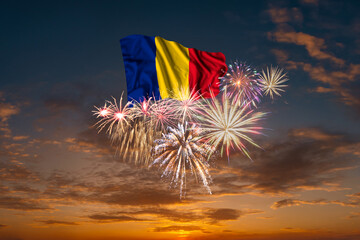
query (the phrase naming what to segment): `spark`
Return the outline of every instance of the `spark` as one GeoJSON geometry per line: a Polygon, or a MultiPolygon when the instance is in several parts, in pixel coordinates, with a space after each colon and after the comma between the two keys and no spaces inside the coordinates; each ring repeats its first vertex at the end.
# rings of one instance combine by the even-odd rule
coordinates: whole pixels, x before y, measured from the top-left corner
{"type": "Polygon", "coordinates": [[[104,106],[99,108],[95,106],[96,110],[92,112],[94,112],[94,115],[96,115],[96,118],[103,117],[107,117],[111,112],[111,110],[107,107],[107,103],[105,103],[104,106]]]}
{"type": "Polygon", "coordinates": [[[115,113],[114,117],[119,121],[123,120],[125,116],[124,113],[120,112],[116,112],[118,113],[115,113]]]}
{"type": "Polygon", "coordinates": [[[199,135],[199,130],[196,125],[188,126],[188,121],[183,124],[179,123],[177,128],[168,127],[168,133],[164,133],[162,138],[155,140],[156,144],[153,149],[154,156],[154,160],[150,166],[155,165],[160,165],[160,168],[164,168],[162,177],[171,177],[171,183],[176,185],[180,182],[180,197],[185,196],[186,186],[186,174],[187,170],[191,171],[197,181],[199,177],[207,190],[211,195],[211,190],[209,186],[211,182],[211,177],[208,170],[209,165],[207,160],[208,158],[209,151],[211,151],[211,146],[206,143],[204,143],[199,135]]]}
{"type": "Polygon", "coordinates": [[[278,67],[272,67],[270,68],[267,67],[266,71],[262,70],[262,72],[259,77],[260,77],[260,86],[265,95],[270,95],[271,99],[275,98],[274,97],[274,94],[280,96],[282,95],[278,91],[284,92],[283,87],[287,87],[287,85],[283,85],[284,82],[288,81],[287,75],[288,74],[283,71],[285,70],[278,67]]]}
{"type": "Polygon", "coordinates": [[[229,64],[229,72],[225,76],[220,78],[221,80],[222,90],[226,89],[228,94],[233,100],[233,104],[237,103],[242,106],[247,104],[249,102],[256,107],[256,103],[260,103],[261,89],[259,83],[259,75],[256,70],[254,70],[249,66],[244,63],[235,61],[233,65],[229,64]]]}
{"type": "Polygon", "coordinates": [[[107,109],[106,107],[100,110],[100,114],[102,117],[106,117],[110,112],[109,109],[107,109]]]}

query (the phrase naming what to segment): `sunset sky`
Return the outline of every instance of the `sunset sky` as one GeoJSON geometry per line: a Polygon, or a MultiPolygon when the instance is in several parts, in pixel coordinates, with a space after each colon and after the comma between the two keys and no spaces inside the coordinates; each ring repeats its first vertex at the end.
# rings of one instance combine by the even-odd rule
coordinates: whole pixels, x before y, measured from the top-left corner
{"type": "Polygon", "coordinates": [[[360,1],[315,0],[273,1],[205,1],[89,1],[1,1],[0,6],[1,37],[0,44],[0,240],[53,240],[180,239],[199,240],[216,239],[289,240],[331,239],[353,240],[360,238],[360,1]],[[272,101],[266,97],[258,109],[270,113],[261,124],[265,129],[265,136],[257,136],[256,140],[264,149],[250,148],[253,162],[238,152],[231,152],[230,163],[224,158],[216,159],[216,165],[211,168],[213,194],[209,195],[199,184],[189,184],[186,199],[179,199],[179,189],[169,188],[169,183],[161,179],[161,172],[132,164],[118,158],[106,135],[97,133],[92,109],[113,96],[119,98],[126,89],[125,73],[119,39],[132,34],[158,36],[180,43],[187,47],[212,52],[223,52],[229,64],[234,60],[245,61],[258,69],[273,65],[281,66],[288,72],[289,82],[285,93],[272,101]]]}

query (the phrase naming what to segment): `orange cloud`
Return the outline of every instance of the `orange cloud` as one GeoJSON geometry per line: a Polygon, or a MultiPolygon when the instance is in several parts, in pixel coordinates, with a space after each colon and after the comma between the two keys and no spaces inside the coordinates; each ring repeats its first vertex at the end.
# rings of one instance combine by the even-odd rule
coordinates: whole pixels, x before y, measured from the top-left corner
{"type": "Polygon", "coordinates": [[[0,140],[2,138],[11,138],[11,130],[9,127],[8,122],[7,122],[10,117],[19,113],[20,112],[20,108],[16,106],[9,103],[6,103],[5,100],[2,96],[2,92],[0,92],[0,132],[2,132],[0,136],[0,140]]]}
{"type": "Polygon", "coordinates": [[[322,204],[320,205],[326,204],[330,203],[329,202],[323,199],[310,201],[307,201],[295,199],[285,199],[275,202],[271,207],[271,208],[276,209],[284,207],[294,206],[298,206],[306,204],[309,205],[317,205],[322,204]]]}
{"type": "Polygon", "coordinates": [[[45,210],[50,210],[51,208],[42,202],[38,200],[13,196],[1,196],[0,199],[0,208],[16,210],[28,211],[45,210]]]}
{"type": "Polygon", "coordinates": [[[13,140],[18,141],[24,140],[29,138],[29,136],[13,136],[13,140]]]}
{"type": "Polygon", "coordinates": [[[127,222],[142,221],[146,221],[145,219],[141,219],[132,217],[131,216],[123,215],[117,215],[99,214],[94,214],[89,216],[90,219],[95,220],[101,222],[127,222]]]}
{"type": "Polygon", "coordinates": [[[74,222],[65,221],[51,220],[40,220],[42,221],[37,221],[43,223],[47,225],[66,225],[64,226],[69,225],[79,225],[78,223],[74,222]]]}
{"type": "Polygon", "coordinates": [[[335,90],[330,88],[326,88],[321,86],[317,87],[313,90],[313,92],[322,93],[327,93],[334,92],[335,90]]]}
{"type": "Polygon", "coordinates": [[[285,199],[275,202],[271,207],[271,208],[276,209],[284,207],[296,206],[305,205],[318,205],[333,204],[342,205],[340,206],[355,207],[360,206],[360,193],[356,193],[352,194],[346,196],[349,198],[345,201],[333,200],[327,200],[323,199],[315,200],[307,201],[309,200],[289,199],[285,199]]]}
{"type": "Polygon", "coordinates": [[[325,141],[333,140],[341,137],[342,136],[327,133],[317,128],[301,128],[299,129],[295,129],[291,130],[289,134],[292,136],[297,137],[302,137],[312,139],[314,140],[325,141]]]}
{"type": "Polygon", "coordinates": [[[171,225],[169,226],[161,227],[157,227],[152,229],[153,232],[176,232],[183,231],[187,232],[198,231],[205,231],[202,227],[198,226],[190,225],[171,225]]]}
{"type": "Polygon", "coordinates": [[[319,1],[317,0],[302,0],[300,1],[302,4],[315,5],[317,6],[319,3],[319,1]]]}
{"type": "Polygon", "coordinates": [[[20,111],[20,109],[18,107],[8,103],[2,102],[0,102],[0,120],[3,122],[7,121],[12,115],[15,115],[19,113],[20,111]]]}
{"type": "Polygon", "coordinates": [[[360,212],[350,212],[352,213],[348,216],[346,217],[349,219],[356,218],[360,218],[360,212]]]}
{"type": "Polygon", "coordinates": [[[314,66],[308,63],[300,62],[289,60],[289,54],[283,50],[277,49],[273,49],[272,52],[280,63],[285,64],[287,69],[301,69],[309,74],[310,77],[315,80],[324,84],[326,84],[330,87],[319,86],[314,89],[309,90],[312,92],[323,93],[328,93],[332,92],[338,96],[340,101],[347,105],[354,107],[358,110],[360,110],[360,100],[358,92],[356,92],[356,88],[352,88],[347,85],[354,82],[360,73],[360,64],[351,64],[346,68],[342,70],[331,71],[327,70],[322,66],[318,65],[314,66]]]}
{"type": "Polygon", "coordinates": [[[279,8],[273,7],[268,10],[268,14],[269,14],[272,21],[273,22],[277,24],[285,23],[290,22],[294,22],[301,23],[303,20],[303,16],[301,12],[298,8],[290,8],[292,9],[286,8],[279,8]]]}
{"type": "Polygon", "coordinates": [[[321,50],[326,49],[325,40],[305,33],[299,32],[278,30],[278,31],[268,33],[269,38],[278,42],[285,43],[291,43],[305,47],[309,55],[314,58],[320,60],[329,60],[333,62],[338,65],[344,65],[345,61],[321,50]]]}
{"type": "Polygon", "coordinates": [[[31,181],[37,181],[40,179],[39,178],[36,174],[31,171],[26,167],[20,164],[9,163],[5,162],[0,162],[0,180],[5,181],[18,181],[22,180],[31,181]]]}
{"type": "MultiPolygon", "coordinates": [[[[357,152],[351,150],[356,148],[357,143],[349,142],[341,135],[329,133],[321,129],[313,128],[302,128],[289,131],[289,138],[285,141],[270,144],[264,148],[265,151],[256,152],[254,158],[259,160],[249,164],[242,164],[234,170],[227,172],[216,172],[212,174],[214,185],[212,189],[214,195],[249,194],[254,194],[265,195],[263,194],[280,195],[288,194],[293,191],[306,190],[316,190],[335,191],[344,189],[339,181],[339,176],[341,176],[341,171],[348,171],[358,167],[354,164],[353,159],[358,157],[357,152]]],[[[239,159],[234,158],[231,162],[235,162],[239,159]]]]}

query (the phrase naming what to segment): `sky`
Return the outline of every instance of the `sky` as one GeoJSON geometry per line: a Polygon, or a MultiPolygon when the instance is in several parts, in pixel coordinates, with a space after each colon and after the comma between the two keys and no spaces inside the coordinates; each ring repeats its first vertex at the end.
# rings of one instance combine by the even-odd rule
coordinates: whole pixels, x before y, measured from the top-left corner
{"type": "Polygon", "coordinates": [[[9,1],[0,3],[1,38],[0,73],[0,240],[81,239],[98,240],[133,239],[250,239],[254,240],[295,239],[332,239],[351,240],[360,239],[360,161],[360,22],[358,1],[297,0],[293,1],[62,1],[9,1]],[[178,189],[169,187],[158,170],[134,165],[130,160],[119,159],[105,134],[97,133],[93,114],[94,106],[102,106],[106,99],[119,98],[126,89],[125,73],[119,40],[131,34],[159,36],[199,50],[224,53],[228,65],[237,60],[245,62],[260,70],[267,66],[281,66],[288,74],[288,86],[285,93],[273,100],[264,99],[258,110],[269,112],[267,119],[260,123],[266,130],[264,135],[255,139],[264,149],[250,148],[253,162],[238,152],[232,151],[229,163],[220,158],[211,170],[213,179],[211,196],[198,184],[189,184],[186,197],[180,200],[178,189]]]}

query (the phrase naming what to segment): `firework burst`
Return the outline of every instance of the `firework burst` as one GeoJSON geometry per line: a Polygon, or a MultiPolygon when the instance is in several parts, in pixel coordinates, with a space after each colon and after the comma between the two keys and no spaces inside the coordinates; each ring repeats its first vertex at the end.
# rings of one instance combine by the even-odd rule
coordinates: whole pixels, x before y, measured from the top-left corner
{"type": "Polygon", "coordinates": [[[259,112],[254,112],[253,110],[249,110],[249,106],[250,102],[243,106],[236,105],[231,103],[225,92],[222,96],[221,101],[215,98],[206,101],[208,108],[203,115],[199,117],[201,124],[201,129],[204,133],[204,139],[216,148],[221,147],[221,155],[223,154],[223,150],[226,149],[226,153],[229,158],[229,148],[238,149],[251,159],[245,144],[247,143],[260,148],[248,134],[261,134],[262,127],[256,125],[260,119],[264,119],[265,113],[259,112]]]}
{"type": "Polygon", "coordinates": [[[228,95],[233,97],[233,104],[237,103],[242,106],[246,105],[249,102],[256,107],[256,103],[260,102],[261,93],[261,89],[259,85],[259,75],[256,70],[254,70],[249,66],[244,63],[234,62],[234,64],[229,65],[229,70],[227,74],[223,77],[221,79],[222,90],[227,90],[228,95]]]}
{"type": "Polygon", "coordinates": [[[207,161],[209,152],[212,149],[210,145],[204,143],[199,135],[199,130],[195,125],[189,126],[187,122],[183,124],[179,123],[177,128],[168,127],[168,133],[164,134],[162,138],[155,141],[155,147],[153,148],[154,158],[152,165],[160,165],[160,168],[164,168],[162,177],[171,177],[171,183],[176,185],[180,182],[180,195],[182,198],[185,194],[186,184],[186,173],[189,169],[195,177],[196,180],[201,179],[203,184],[209,193],[211,194],[211,190],[209,186],[211,179],[208,169],[209,165],[207,161]]]}
{"type": "Polygon", "coordinates": [[[144,98],[143,100],[139,102],[135,101],[133,103],[134,105],[132,109],[134,117],[136,118],[140,118],[145,120],[151,117],[151,113],[150,109],[152,98],[151,96],[149,99],[144,98]]]}
{"type": "Polygon", "coordinates": [[[123,131],[129,126],[133,119],[133,115],[131,114],[131,110],[129,107],[130,103],[129,102],[124,105],[123,104],[122,94],[118,103],[113,96],[113,102],[109,101],[106,101],[104,106],[99,108],[95,106],[96,110],[92,111],[97,118],[102,117],[96,124],[100,132],[107,126],[107,133],[111,135],[114,131],[123,131]]]}
{"type": "Polygon", "coordinates": [[[265,72],[263,69],[260,75],[260,86],[265,95],[270,95],[271,99],[275,98],[274,97],[274,94],[280,96],[282,95],[278,91],[284,92],[283,88],[287,86],[282,84],[288,81],[287,75],[288,74],[283,71],[285,70],[277,67],[272,67],[271,65],[271,68],[267,68],[265,72]]]}
{"type": "Polygon", "coordinates": [[[199,99],[200,99],[199,95],[194,92],[189,93],[191,92],[187,89],[187,90],[182,89],[180,92],[181,96],[179,100],[175,100],[174,105],[175,109],[174,113],[179,119],[183,123],[186,121],[192,121],[194,117],[195,116],[201,114],[201,104],[199,103],[199,99]]]}
{"type": "Polygon", "coordinates": [[[106,101],[103,107],[96,107],[93,112],[97,119],[101,119],[96,124],[99,132],[105,129],[111,140],[111,143],[117,147],[117,152],[124,160],[128,160],[136,164],[148,166],[157,166],[164,171],[161,177],[166,177],[171,179],[170,185],[179,186],[180,190],[180,197],[185,197],[187,173],[191,173],[197,181],[201,181],[209,193],[211,193],[210,187],[211,179],[208,168],[210,159],[215,159],[218,154],[222,156],[225,150],[228,160],[231,149],[240,151],[246,156],[251,159],[247,146],[261,147],[253,139],[254,135],[260,134],[263,128],[258,126],[258,122],[265,117],[266,113],[255,111],[262,95],[269,95],[271,99],[283,92],[284,84],[288,79],[283,70],[277,67],[268,68],[260,74],[244,63],[236,62],[229,66],[229,72],[221,78],[221,94],[216,98],[213,94],[211,99],[202,98],[199,93],[194,93],[189,90],[180,89],[180,97],[176,99],[168,99],[144,98],[141,102],[134,101],[123,104],[122,95],[118,103],[114,97],[112,101],[106,101]]]}
{"type": "Polygon", "coordinates": [[[149,109],[151,118],[152,128],[153,126],[156,130],[165,131],[168,126],[172,126],[177,125],[173,122],[175,122],[176,118],[174,107],[175,100],[173,99],[164,99],[160,100],[153,100],[151,104],[149,109]]]}

